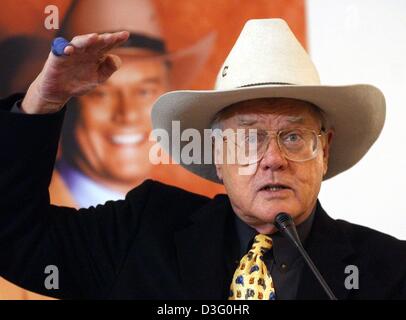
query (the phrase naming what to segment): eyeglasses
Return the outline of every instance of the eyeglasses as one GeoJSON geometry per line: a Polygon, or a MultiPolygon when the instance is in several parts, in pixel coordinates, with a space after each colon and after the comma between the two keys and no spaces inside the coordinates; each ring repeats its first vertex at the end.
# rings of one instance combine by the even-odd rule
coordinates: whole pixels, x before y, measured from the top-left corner
{"type": "Polygon", "coordinates": [[[277,131],[254,129],[239,129],[235,130],[227,129],[222,132],[223,141],[232,143],[227,145],[227,156],[232,155],[235,160],[234,153],[238,156],[236,162],[240,165],[249,165],[261,161],[269,147],[272,137],[276,137],[277,144],[280,151],[286,159],[297,162],[307,161],[315,158],[321,145],[318,138],[322,136],[323,131],[318,132],[307,128],[294,128],[277,131]]]}

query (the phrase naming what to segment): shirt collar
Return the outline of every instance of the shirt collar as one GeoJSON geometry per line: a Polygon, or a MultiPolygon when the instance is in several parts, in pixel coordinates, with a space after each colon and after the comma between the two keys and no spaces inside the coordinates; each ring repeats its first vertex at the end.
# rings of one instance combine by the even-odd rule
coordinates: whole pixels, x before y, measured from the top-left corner
{"type": "Polygon", "coordinates": [[[95,182],[64,160],[60,160],[57,164],[57,168],[62,178],[66,184],[74,199],[80,208],[86,208],[100,204],[102,204],[109,200],[118,200],[123,199],[125,195],[107,188],[95,182]]]}
{"type": "MultiPolygon", "coordinates": [[[[277,266],[281,266],[284,264],[292,266],[300,255],[297,249],[292,245],[288,239],[283,236],[279,231],[271,235],[273,244],[272,248],[273,258],[277,266]]],[[[244,222],[235,214],[235,223],[238,237],[240,241],[240,255],[241,257],[247,253],[251,246],[253,239],[258,232],[244,222]]],[[[311,214],[304,222],[297,226],[297,231],[302,244],[306,241],[310,232],[313,222],[317,205],[316,204],[311,214]]]]}

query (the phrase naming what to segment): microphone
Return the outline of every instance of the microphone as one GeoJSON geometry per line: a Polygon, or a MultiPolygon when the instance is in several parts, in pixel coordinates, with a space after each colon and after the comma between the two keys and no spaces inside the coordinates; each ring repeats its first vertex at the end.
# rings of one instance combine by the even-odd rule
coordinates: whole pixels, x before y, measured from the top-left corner
{"type": "Polygon", "coordinates": [[[328,296],[330,300],[337,300],[337,299],[330,288],[305,250],[301,242],[297,232],[296,227],[293,220],[289,214],[282,212],[275,217],[274,224],[277,229],[287,238],[294,244],[319,282],[328,296]]]}

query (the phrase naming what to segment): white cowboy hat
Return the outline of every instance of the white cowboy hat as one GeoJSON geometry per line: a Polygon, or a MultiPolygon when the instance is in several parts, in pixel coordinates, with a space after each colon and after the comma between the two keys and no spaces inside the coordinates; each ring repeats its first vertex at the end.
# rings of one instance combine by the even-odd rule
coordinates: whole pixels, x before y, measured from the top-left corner
{"type": "MultiPolygon", "coordinates": [[[[180,130],[195,128],[203,135],[203,129],[209,129],[214,116],[223,108],[240,101],[268,97],[279,97],[299,99],[310,102],[323,110],[329,124],[334,128],[335,134],[330,151],[329,164],[324,180],[332,177],[352,167],[363,157],[378,137],[383,127],[385,118],[385,97],[379,89],[371,85],[361,84],[342,86],[329,86],[321,85],[317,71],[305,50],[300,44],[284,20],[278,19],[265,19],[261,20],[249,20],[245,25],[237,41],[222,66],[218,75],[214,90],[198,91],[175,91],[164,94],[155,102],[152,112],[153,129],[164,129],[172,136],[172,120],[180,120],[180,130]]],[[[179,153],[181,149],[170,150],[169,146],[164,146],[169,154],[188,170],[200,176],[219,183],[214,164],[204,164],[202,154],[202,164],[184,164],[179,153]]]]}

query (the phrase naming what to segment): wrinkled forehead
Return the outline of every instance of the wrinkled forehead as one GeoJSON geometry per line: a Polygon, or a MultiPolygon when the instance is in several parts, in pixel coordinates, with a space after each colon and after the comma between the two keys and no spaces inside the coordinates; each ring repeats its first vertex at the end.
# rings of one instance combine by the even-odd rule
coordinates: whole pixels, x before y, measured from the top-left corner
{"type": "Polygon", "coordinates": [[[321,124],[323,120],[323,116],[321,110],[314,105],[308,102],[300,100],[287,98],[266,98],[264,99],[259,99],[243,101],[229,106],[218,113],[215,121],[220,122],[227,126],[268,126],[280,123],[281,124],[316,125],[317,126],[321,124]]]}

